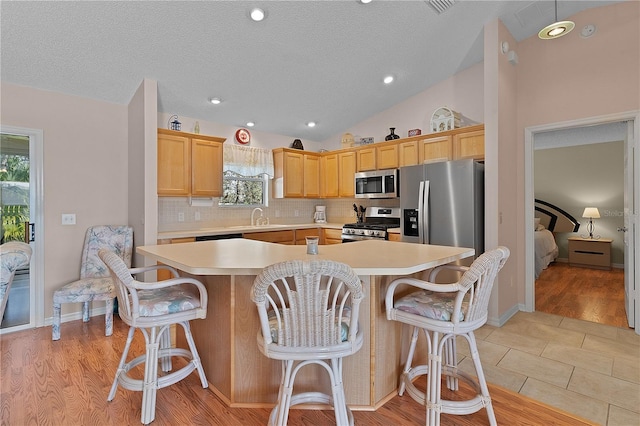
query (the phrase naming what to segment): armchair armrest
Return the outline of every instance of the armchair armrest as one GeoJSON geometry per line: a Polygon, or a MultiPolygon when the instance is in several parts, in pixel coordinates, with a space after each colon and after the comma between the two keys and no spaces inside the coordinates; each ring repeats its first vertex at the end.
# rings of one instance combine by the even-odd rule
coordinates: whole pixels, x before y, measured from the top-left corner
{"type": "Polygon", "coordinates": [[[174,278],[180,277],[178,271],[174,268],[168,265],[162,265],[153,265],[142,267],[132,268],[128,269],[132,276],[141,273],[152,271],[163,270],[169,270],[174,278]]]}
{"type": "Polygon", "coordinates": [[[407,278],[403,277],[392,281],[386,291],[385,303],[388,320],[390,310],[394,308],[394,297],[397,287],[401,285],[407,285],[426,290],[437,292],[458,292],[462,288],[459,283],[443,284],[438,284],[413,278],[407,278]]]}
{"type": "Polygon", "coordinates": [[[201,307],[206,311],[207,308],[208,298],[207,292],[205,286],[199,281],[195,279],[186,277],[178,277],[166,280],[154,282],[142,282],[134,280],[130,283],[124,284],[128,287],[138,290],[148,290],[159,289],[184,284],[190,284],[197,287],[200,298],[201,307]]]}
{"type": "Polygon", "coordinates": [[[459,265],[453,265],[450,264],[446,265],[442,265],[437,267],[433,269],[429,275],[429,280],[430,282],[434,282],[438,274],[444,270],[450,270],[463,273],[467,271],[470,267],[459,265]]]}

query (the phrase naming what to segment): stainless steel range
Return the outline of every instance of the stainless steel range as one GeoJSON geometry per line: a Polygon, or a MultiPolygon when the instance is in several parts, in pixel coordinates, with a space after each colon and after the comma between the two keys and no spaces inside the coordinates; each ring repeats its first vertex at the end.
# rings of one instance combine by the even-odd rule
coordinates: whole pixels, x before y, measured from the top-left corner
{"type": "Polygon", "coordinates": [[[371,239],[379,239],[388,240],[388,229],[400,227],[400,207],[368,207],[365,212],[365,218],[363,222],[345,224],[342,229],[342,242],[348,242],[371,239]]]}

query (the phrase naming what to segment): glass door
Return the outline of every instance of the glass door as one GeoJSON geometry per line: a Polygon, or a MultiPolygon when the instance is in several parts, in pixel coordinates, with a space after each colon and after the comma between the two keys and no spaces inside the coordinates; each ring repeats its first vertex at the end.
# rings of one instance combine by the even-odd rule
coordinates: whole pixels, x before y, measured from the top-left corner
{"type": "MultiPolygon", "coordinates": [[[[5,243],[11,241],[23,241],[28,243],[32,240],[30,181],[30,137],[27,135],[0,133],[0,243],[5,243]]],[[[2,330],[13,327],[28,326],[33,316],[32,292],[30,266],[17,270],[8,295],[5,312],[0,326],[2,330]]]]}

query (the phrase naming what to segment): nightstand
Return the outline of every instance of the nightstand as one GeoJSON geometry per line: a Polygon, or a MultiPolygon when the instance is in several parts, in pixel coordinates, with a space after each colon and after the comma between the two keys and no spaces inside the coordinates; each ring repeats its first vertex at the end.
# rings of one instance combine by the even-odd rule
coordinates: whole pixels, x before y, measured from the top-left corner
{"type": "Polygon", "coordinates": [[[601,269],[611,269],[611,247],[612,239],[592,239],[576,237],[568,237],[569,262],[570,266],[587,267],[601,269]]]}

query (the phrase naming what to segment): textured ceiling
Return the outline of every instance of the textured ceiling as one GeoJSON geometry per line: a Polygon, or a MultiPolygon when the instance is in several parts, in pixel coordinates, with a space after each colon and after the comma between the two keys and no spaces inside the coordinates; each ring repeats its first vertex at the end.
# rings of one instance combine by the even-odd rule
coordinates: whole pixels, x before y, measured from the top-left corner
{"type": "MultiPolygon", "coordinates": [[[[0,1],[1,81],[123,104],[127,104],[144,77],[158,81],[158,111],[241,127],[248,121],[255,121],[255,130],[318,141],[343,132],[347,128],[416,94],[481,60],[483,56],[483,25],[499,17],[517,41],[530,37],[554,20],[554,1],[459,1],[440,15],[424,1],[374,1],[366,6],[355,0],[326,1],[69,1],[0,1]],[[260,6],[268,14],[264,21],[256,23],[247,18],[252,6],[260,6]],[[395,82],[385,87],[380,80],[387,74],[395,75],[395,82]],[[216,107],[208,103],[208,99],[215,96],[225,101],[216,107]],[[319,123],[312,129],[305,127],[308,120],[319,123]]],[[[564,0],[558,3],[558,19],[564,19],[582,10],[618,2],[564,0]]]]}

